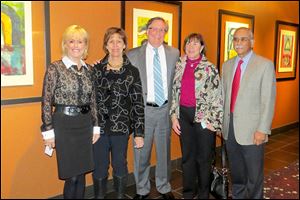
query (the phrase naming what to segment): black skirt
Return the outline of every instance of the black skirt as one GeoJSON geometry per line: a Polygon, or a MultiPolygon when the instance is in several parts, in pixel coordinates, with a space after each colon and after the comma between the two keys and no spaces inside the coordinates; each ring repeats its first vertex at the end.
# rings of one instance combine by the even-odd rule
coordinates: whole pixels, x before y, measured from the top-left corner
{"type": "Polygon", "coordinates": [[[55,112],[53,116],[53,123],[54,125],[56,152],[58,168],[58,175],[60,179],[65,179],[85,173],[94,170],[94,165],[93,159],[92,142],[93,131],[92,118],[90,112],[86,114],[80,114],[76,116],[68,116],[61,112],[55,112]]]}

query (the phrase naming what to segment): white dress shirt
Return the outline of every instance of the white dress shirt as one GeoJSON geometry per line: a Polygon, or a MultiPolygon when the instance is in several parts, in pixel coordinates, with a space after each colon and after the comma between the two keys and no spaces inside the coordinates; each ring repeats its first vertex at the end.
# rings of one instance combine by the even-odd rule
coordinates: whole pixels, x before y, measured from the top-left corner
{"type": "MultiPolygon", "coordinates": [[[[154,67],[153,62],[154,54],[155,56],[154,48],[151,44],[147,43],[146,52],[146,62],[147,82],[147,102],[151,102],[151,103],[155,102],[154,85],[154,80],[153,69],[154,67]]],[[[164,92],[164,96],[166,100],[168,99],[167,76],[167,67],[165,51],[163,46],[162,44],[159,48],[158,46],[158,52],[160,60],[162,77],[164,92]]]]}

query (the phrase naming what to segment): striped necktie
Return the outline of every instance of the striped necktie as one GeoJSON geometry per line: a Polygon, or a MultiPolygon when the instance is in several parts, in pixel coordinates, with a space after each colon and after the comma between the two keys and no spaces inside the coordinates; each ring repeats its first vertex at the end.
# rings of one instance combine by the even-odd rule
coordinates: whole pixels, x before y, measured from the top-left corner
{"type": "Polygon", "coordinates": [[[165,101],[164,94],[163,83],[162,78],[161,67],[160,60],[157,48],[154,48],[154,52],[155,52],[153,59],[153,63],[154,67],[153,67],[154,85],[155,103],[160,106],[162,106],[163,105],[165,101]]]}

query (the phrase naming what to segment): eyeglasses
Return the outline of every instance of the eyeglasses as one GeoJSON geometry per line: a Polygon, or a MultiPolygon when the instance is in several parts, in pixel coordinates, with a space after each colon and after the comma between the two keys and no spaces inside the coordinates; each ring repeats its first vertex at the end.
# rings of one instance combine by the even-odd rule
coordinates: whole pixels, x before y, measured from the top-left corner
{"type": "Polygon", "coordinates": [[[166,32],[165,29],[160,28],[156,28],[151,27],[147,28],[151,31],[155,32],[164,33],[166,32]]]}
{"type": "Polygon", "coordinates": [[[239,37],[234,37],[233,40],[235,42],[240,42],[238,41],[245,42],[246,42],[250,40],[250,38],[248,37],[241,37],[237,38],[239,37]]]}

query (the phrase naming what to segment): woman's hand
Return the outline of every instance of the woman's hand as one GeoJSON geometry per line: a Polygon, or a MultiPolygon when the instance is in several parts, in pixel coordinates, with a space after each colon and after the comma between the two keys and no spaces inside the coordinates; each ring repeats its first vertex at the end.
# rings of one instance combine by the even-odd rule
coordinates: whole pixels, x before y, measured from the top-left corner
{"type": "Polygon", "coordinates": [[[135,143],[134,148],[137,148],[138,149],[143,147],[144,145],[144,138],[142,137],[135,137],[134,140],[135,143]]]}
{"type": "Polygon", "coordinates": [[[92,140],[92,144],[96,143],[99,138],[100,138],[100,134],[95,134],[94,132],[92,140]]]}
{"type": "Polygon", "coordinates": [[[95,61],[94,61],[92,65],[90,66],[93,67],[98,64],[99,64],[101,60],[100,59],[95,61]]]}
{"type": "Polygon", "coordinates": [[[216,131],[214,127],[213,127],[211,123],[207,123],[206,126],[206,128],[214,132],[216,131]]]}
{"type": "Polygon", "coordinates": [[[49,146],[51,148],[55,148],[55,138],[54,137],[49,139],[44,140],[44,144],[45,146],[49,146]]]}
{"type": "Polygon", "coordinates": [[[176,134],[180,136],[181,133],[179,121],[176,117],[173,117],[172,120],[172,127],[176,134]]]}

